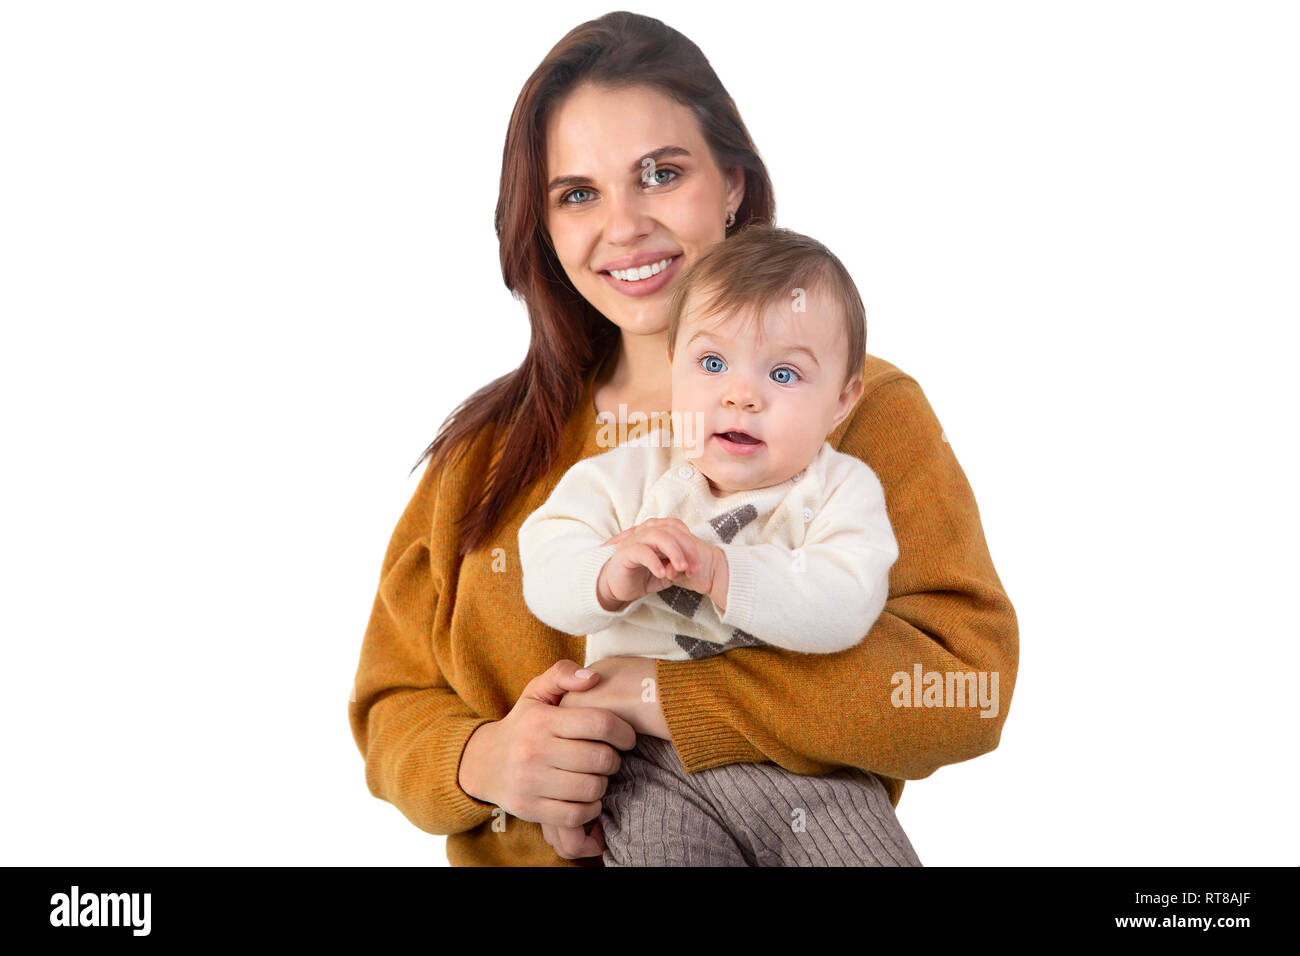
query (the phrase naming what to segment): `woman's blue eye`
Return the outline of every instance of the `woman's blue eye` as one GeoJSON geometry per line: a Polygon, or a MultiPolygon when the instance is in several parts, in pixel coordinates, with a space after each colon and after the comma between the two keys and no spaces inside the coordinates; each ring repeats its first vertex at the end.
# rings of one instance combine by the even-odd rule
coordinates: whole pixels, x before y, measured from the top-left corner
{"type": "MultiPolygon", "coordinates": [[[[579,193],[587,193],[592,191],[583,187],[579,187],[564,194],[559,201],[561,205],[566,204],[575,205],[586,204],[582,201],[571,201],[572,197],[579,193]]],[[[656,180],[655,185],[665,185],[671,182],[681,174],[678,171],[669,167],[656,167],[654,174],[657,177],[661,173],[668,173],[672,175],[673,179],[663,180],[656,180]]]]}
{"type": "Polygon", "coordinates": [[[787,384],[793,379],[780,379],[774,377],[780,374],[784,373],[791,376],[797,376],[797,374],[794,370],[787,367],[781,367],[774,370],[773,373],[774,380],[781,384],[787,384]]]}
{"type": "Polygon", "coordinates": [[[726,366],[721,359],[716,356],[709,355],[704,357],[702,360],[708,370],[716,372],[724,370],[726,366]],[[716,367],[709,367],[707,363],[716,362],[722,368],[716,367]]]}

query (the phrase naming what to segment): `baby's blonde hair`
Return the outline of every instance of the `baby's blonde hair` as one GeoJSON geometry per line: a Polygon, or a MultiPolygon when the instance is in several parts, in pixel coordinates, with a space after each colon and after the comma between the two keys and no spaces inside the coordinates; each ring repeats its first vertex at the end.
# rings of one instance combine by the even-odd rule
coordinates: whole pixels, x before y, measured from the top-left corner
{"type": "Polygon", "coordinates": [[[739,315],[747,323],[759,317],[771,304],[794,302],[794,289],[821,291],[840,307],[848,352],[844,385],[862,374],[865,365],[866,325],[865,309],[851,276],[837,257],[819,241],[757,219],[714,246],[686,271],[669,301],[668,354],[673,357],[679,328],[689,296],[699,294],[700,316],[719,314],[739,315]]]}

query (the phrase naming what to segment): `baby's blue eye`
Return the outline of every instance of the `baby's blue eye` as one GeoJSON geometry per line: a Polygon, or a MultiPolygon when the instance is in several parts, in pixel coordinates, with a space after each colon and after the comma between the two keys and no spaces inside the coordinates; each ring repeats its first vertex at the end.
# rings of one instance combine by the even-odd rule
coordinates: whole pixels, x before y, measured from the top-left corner
{"type": "Polygon", "coordinates": [[[792,369],[785,367],[781,367],[774,370],[773,373],[774,380],[781,384],[788,384],[792,379],[788,378],[784,379],[776,378],[776,376],[783,373],[789,376],[797,376],[797,373],[792,369]]]}
{"type": "Polygon", "coordinates": [[[708,370],[716,372],[725,369],[725,365],[719,357],[710,355],[711,356],[705,356],[702,360],[708,370]],[[711,362],[718,363],[718,367],[712,367],[707,364],[711,362]]]}

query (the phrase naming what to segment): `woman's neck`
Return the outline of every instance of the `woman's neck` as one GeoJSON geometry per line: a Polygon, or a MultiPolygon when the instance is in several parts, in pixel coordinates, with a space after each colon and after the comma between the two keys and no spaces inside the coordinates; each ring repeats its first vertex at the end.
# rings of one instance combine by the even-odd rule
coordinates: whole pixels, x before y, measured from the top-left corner
{"type": "Polygon", "coordinates": [[[666,332],[653,335],[630,335],[625,332],[621,335],[619,345],[595,378],[596,404],[598,410],[618,412],[617,408],[611,407],[621,401],[629,405],[627,412],[642,411],[646,413],[669,410],[671,401],[671,365],[668,360],[666,332]]]}

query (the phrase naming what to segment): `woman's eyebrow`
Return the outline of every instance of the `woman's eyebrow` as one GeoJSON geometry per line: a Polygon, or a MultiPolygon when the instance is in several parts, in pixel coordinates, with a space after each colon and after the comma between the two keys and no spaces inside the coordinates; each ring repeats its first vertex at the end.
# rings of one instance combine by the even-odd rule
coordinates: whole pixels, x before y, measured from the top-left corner
{"type": "MultiPolygon", "coordinates": [[[[642,170],[646,158],[652,159],[656,163],[663,159],[678,156],[690,157],[691,153],[683,147],[670,145],[661,147],[646,154],[634,162],[629,168],[629,174],[634,174],[642,170]]],[[[557,177],[551,180],[547,187],[547,193],[560,187],[586,186],[594,183],[589,177],[580,175],[567,175],[557,177]]]]}

